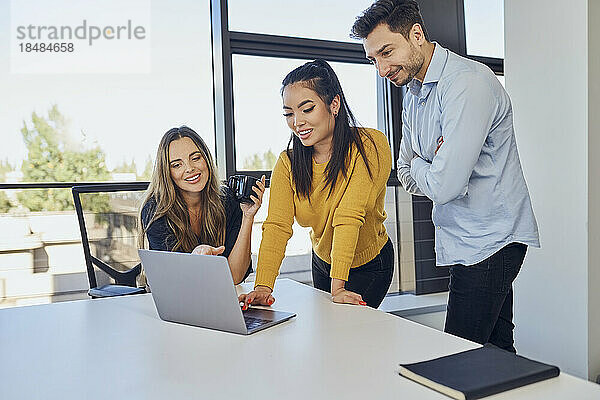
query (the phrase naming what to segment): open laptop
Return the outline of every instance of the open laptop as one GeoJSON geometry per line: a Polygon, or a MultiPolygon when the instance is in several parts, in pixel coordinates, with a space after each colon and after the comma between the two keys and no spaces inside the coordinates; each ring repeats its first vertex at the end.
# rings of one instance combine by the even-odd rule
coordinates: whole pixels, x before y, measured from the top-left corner
{"type": "Polygon", "coordinates": [[[200,255],[140,249],[139,253],[159,316],[162,320],[247,335],[288,320],[297,314],[256,308],[251,308],[242,312],[231,274],[227,259],[221,256],[200,255]]]}

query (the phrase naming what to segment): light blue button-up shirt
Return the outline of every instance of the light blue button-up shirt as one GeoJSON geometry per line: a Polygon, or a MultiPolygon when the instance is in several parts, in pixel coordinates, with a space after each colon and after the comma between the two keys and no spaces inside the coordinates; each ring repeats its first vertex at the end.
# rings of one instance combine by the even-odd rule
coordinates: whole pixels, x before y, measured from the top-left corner
{"type": "Polygon", "coordinates": [[[512,109],[509,96],[491,70],[486,65],[461,57],[437,44],[422,84],[414,79],[409,85],[403,100],[401,148],[397,166],[399,180],[409,193],[428,196],[433,202],[432,220],[435,225],[435,245],[437,266],[457,264],[473,265],[487,258],[512,241],[539,247],[538,229],[520,162],[514,134],[512,109]]]}

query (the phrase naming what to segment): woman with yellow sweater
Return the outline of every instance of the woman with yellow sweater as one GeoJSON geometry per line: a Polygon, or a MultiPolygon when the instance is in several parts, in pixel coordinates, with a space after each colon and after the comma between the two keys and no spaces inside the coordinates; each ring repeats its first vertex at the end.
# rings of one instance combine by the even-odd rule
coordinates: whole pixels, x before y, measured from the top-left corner
{"type": "Polygon", "coordinates": [[[357,304],[378,307],[388,290],[393,274],[394,249],[383,224],[386,217],[384,206],[386,183],[391,172],[392,159],[390,147],[385,136],[378,130],[359,128],[347,104],[337,76],[325,60],[316,60],[298,67],[286,76],[282,84],[283,111],[288,125],[292,131],[287,151],[282,152],[272,172],[270,199],[267,218],[263,225],[263,235],[259,252],[254,290],[239,297],[247,304],[271,305],[275,300],[271,294],[285,251],[286,244],[292,234],[292,225],[295,217],[300,226],[311,226],[313,283],[315,287],[331,293],[333,302],[357,304]]]}

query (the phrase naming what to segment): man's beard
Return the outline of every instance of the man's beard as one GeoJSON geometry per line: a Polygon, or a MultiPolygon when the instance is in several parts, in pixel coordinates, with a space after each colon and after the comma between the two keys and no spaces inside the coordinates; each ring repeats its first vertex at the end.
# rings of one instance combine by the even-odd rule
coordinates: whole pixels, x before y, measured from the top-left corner
{"type": "Polygon", "coordinates": [[[400,81],[393,81],[394,85],[399,87],[408,84],[419,72],[424,64],[425,58],[421,52],[419,51],[411,43],[412,49],[409,59],[405,65],[401,65],[403,71],[407,74],[405,78],[400,81]]]}

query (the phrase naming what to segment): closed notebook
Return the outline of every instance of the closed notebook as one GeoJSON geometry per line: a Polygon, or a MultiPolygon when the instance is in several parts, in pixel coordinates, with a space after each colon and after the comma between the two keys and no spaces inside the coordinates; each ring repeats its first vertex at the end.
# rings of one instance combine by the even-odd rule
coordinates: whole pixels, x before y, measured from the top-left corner
{"type": "Polygon", "coordinates": [[[498,348],[492,345],[487,344],[480,348],[462,352],[431,360],[416,363],[400,365],[400,374],[410,379],[453,398],[466,400],[477,399],[554,377],[558,376],[560,371],[558,367],[546,364],[525,358],[498,348]]]}

